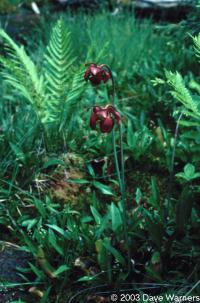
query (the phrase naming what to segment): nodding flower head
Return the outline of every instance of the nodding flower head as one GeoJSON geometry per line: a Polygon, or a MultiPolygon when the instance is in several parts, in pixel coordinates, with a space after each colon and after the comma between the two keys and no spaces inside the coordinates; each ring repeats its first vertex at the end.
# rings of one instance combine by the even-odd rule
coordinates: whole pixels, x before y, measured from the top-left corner
{"type": "Polygon", "coordinates": [[[109,80],[111,76],[109,72],[105,69],[105,65],[104,64],[100,65],[98,65],[91,63],[93,64],[90,64],[86,71],[84,75],[84,79],[87,81],[89,79],[93,86],[96,86],[100,84],[102,80],[105,83],[109,80]]]}
{"type": "Polygon", "coordinates": [[[112,105],[108,105],[104,107],[99,106],[95,106],[93,107],[93,111],[90,120],[90,127],[95,130],[98,122],[101,132],[104,133],[110,133],[112,130],[116,121],[117,124],[120,124],[121,120],[121,118],[119,113],[112,105]]]}

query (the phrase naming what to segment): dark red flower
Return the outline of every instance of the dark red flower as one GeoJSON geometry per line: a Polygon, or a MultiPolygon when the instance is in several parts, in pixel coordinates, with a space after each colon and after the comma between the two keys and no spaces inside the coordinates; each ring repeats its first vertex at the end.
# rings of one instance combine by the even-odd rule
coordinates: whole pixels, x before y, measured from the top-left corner
{"type": "Polygon", "coordinates": [[[96,128],[97,123],[99,123],[101,132],[103,133],[107,133],[111,132],[116,121],[118,125],[120,123],[121,119],[119,112],[111,105],[108,105],[104,107],[96,106],[93,107],[93,112],[90,119],[90,127],[95,130],[96,128]]]}
{"type": "Polygon", "coordinates": [[[93,86],[96,86],[100,84],[102,80],[105,84],[110,78],[110,73],[105,69],[105,65],[104,64],[100,65],[97,65],[92,63],[87,69],[84,75],[84,79],[87,81],[89,79],[93,86]]]}

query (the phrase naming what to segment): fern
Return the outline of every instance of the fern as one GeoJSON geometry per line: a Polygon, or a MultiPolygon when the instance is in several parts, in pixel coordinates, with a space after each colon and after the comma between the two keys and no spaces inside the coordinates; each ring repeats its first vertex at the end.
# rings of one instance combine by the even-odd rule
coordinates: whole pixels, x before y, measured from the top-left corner
{"type": "MultiPolygon", "coordinates": [[[[184,81],[182,77],[178,72],[174,73],[170,72],[166,72],[166,76],[169,84],[172,88],[171,94],[175,97],[174,98],[181,102],[184,106],[183,111],[184,115],[193,119],[197,120],[198,121],[193,121],[192,124],[195,125],[200,123],[200,106],[199,108],[200,102],[200,97],[196,95],[193,95],[186,87],[184,81]]],[[[185,120],[185,125],[188,124],[185,120]]]]}
{"type": "Polygon", "coordinates": [[[193,99],[189,91],[185,86],[185,85],[184,81],[182,77],[178,72],[174,73],[170,72],[166,72],[166,75],[169,83],[173,89],[172,94],[176,99],[183,103],[184,106],[188,109],[194,112],[196,112],[198,111],[196,102],[193,99]]]}
{"type": "Polygon", "coordinates": [[[67,96],[67,92],[69,89],[69,69],[72,65],[76,59],[72,56],[70,36],[70,33],[66,31],[64,22],[61,18],[57,23],[52,32],[51,38],[45,55],[45,78],[47,86],[47,93],[49,97],[50,108],[47,103],[47,107],[48,115],[52,121],[58,120],[62,112],[65,101],[67,96]]]}
{"type": "Polygon", "coordinates": [[[193,90],[195,90],[200,96],[200,84],[198,84],[193,78],[189,83],[189,87],[193,90]]]}
{"type": "Polygon", "coordinates": [[[197,35],[199,36],[193,37],[194,48],[196,53],[196,55],[199,59],[200,57],[200,34],[197,35]]]}
{"type": "Polygon", "coordinates": [[[76,59],[73,55],[71,45],[70,32],[66,31],[64,22],[61,18],[57,23],[52,32],[51,38],[45,54],[45,78],[47,87],[48,101],[46,108],[46,121],[59,123],[59,130],[63,129],[66,124],[67,120],[70,120],[71,113],[76,108],[75,104],[71,104],[79,99],[84,90],[83,80],[82,79],[83,71],[77,73],[72,78],[73,65],[76,59]]]}
{"type": "Polygon", "coordinates": [[[23,46],[18,46],[8,35],[4,30],[0,29],[0,35],[5,43],[5,49],[7,53],[7,58],[0,57],[0,61],[4,67],[2,73],[6,82],[9,83],[17,94],[19,94],[32,105],[40,121],[47,133],[47,137],[51,138],[52,131],[59,137],[58,130],[62,131],[61,138],[63,135],[64,129],[69,123],[76,110],[80,107],[80,103],[84,90],[83,69],[78,69],[73,66],[76,59],[73,53],[71,42],[70,32],[66,30],[66,27],[63,19],[59,19],[53,28],[49,43],[44,54],[44,65],[39,69],[26,52],[23,46]]]}
{"type": "Polygon", "coordinates": [[[60,130],[64,128],[69,121],[71,121],[72,116],[80,110],[80,103],[81,97],[83,94],[85,90],[85,82],[83,79],[83,74],[84,72],[82,66],[73,78],[73,80],[71,84],[70,90],[68,91],[61,117],[61,119],[60,130]]]}
{"type": "Polygon", "coordinates": [[[6,48],[8,56],[10,60],[8,61],[1,57],[1,62],[5,68],[5,70],[3,74],[7,82],[16,89],[17,89],[19,93],[29,101],[34,107],[37,113],[41,116],[42,101],[44,96],[44,80],[43,75],[39,76],[37,69],[35,65],[31,59],[26,53],[23,46],[19,46],[9,37],[5,31],[1,29],[0,31],[0,35],[6,43],[6,48]]]}
{"type": "MultiPolygon", "coordinates": [[[[199,127],[200,125],[200,85],[194,80],[190,81],[189,86],[189,87],[194,90],[199,94],[192,94],[192,93],[186,86],[182,76],[177,72],[175,73],[170,72],[166,72],[166,76],[169,84],[173,90],[171,92],[172,94],[175,98],[176,99],[181,102],[184,107],[183,107],[182,111],[185,116],[190,119],[184,120],[180,122],[182,125],[190,127],[190,126],[194,126],[199,127]]],[[[200,57],[200,33],[198,36],[193,38],[195,52],[196,52],[197,57],[200,57]]]]}

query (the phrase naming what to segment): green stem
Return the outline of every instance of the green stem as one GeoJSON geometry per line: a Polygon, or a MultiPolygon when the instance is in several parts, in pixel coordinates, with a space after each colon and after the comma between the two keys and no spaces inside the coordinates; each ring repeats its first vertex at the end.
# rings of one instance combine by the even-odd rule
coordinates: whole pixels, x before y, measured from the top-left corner
{"type": "Polygon", "coordinates": [[[122,123],[120,123],[120,148],[121,166],[121,187],[122,187],[121,191],[122,201],[123,215],[124,229],[125,241],[127,246],[128,258],[128,273],[130,273],[131,265],[131,255],[130,251],[128,234],[127,225],[128,222],[127,217],[127,211],[126,213],[127,208],[127,204],[125,182],[125,174],[124,165],[125,161],[124,160],[123,141],[122,123]]]}
{"type": "Polygon", "coordinates": [[[169,183],[167,197],[167,209],[171,208],[169,206],[171,199],[173,187],[174,171],[174,166],[176,150],[178,135],[179,129],[179,125],[181,118],[182,120],[183,113],[182,111],[178,118],[175,130],[174,139],[173,147],[172,151],[172,155],[170,168],[170,172],[169,183]]]}
{"type": "MultiPolygon", "coordinates": [[[[126,201],[125,179],[124,166],[124,160],[123,143],[122,124],[120,121],[120,148],[121,168],[121,173],[120,175],[119,162],[117,155],[117,150],[115,136],[115,130],[113,129],[112,133],[113,141],[113,145],[114,155],[116,170],[118,178],[120,189],[122,202],[123,216],[123,220],[124,236],[127,248],[128,254],[128,274],[130,271],[131,261],[130,254],[130,250],[129,243],[127,226],[126,201]]],[[[115,106],[115,97],[116,93],[114,77],[113,76],[112,71],[109,66],[105,65],[104,65],[108,70],[110,74],[112,83],[112,105],[115,106]]]]}
{"type": "Polygon", "coordinates": [[[120,149],[121,165],[121,177],[122,185],[122,189],[124,196],[124,198],[126,198],[125,195],[126,197],[125,185],[125,181],[124,166],[124,159],[123,144],[123,138],[122,127],[122,123],[120,123],[120,149]]]}
{"type": "Polygon", "coordinates": [[[111,68],[107,65],[105,64],[101,65],[104,66],[107,68],[109,73],[111,77],[112,85],[112,99],[113,97],[112,101],[112,105],[115,106],[115,96],[116,94],[115,83],[111,68]]]}
{"type": "Polygon", "coordinates": [[[119,184],[120,190],[121,194],[123,189],[122,185],[119,166],[118,158],[117,153],[116,143],[115,136],[115,131],[113,128],[112,135],[113,143],[114,157],[116,170],[119,184]]]}

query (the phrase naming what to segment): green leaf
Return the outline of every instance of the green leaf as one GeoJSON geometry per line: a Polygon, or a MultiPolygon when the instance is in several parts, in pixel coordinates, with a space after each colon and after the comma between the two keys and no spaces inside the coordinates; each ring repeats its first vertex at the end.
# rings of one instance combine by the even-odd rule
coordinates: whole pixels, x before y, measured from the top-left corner
{"type": "Polygon", "coordinates": [[[95,173],[93,168],[91,164],[89,163],[88,162],[87,167],[88,171],[90,175],[94,178],[95,178],[95,173]]]}
{"type": "Polygon", "coordinates": [[[136,190],[136,194],[135,199],[137,204],[139,205],[142,198],[142,193],[140,189],[141,188],[137,188],[136,190]]]}
{"type": "Polygon", "coordinates": [[[64,231],[64,230],[56,225],[52,224],[54,225],[47,224],[45,225],[56,231],[66,239],[69,240],[71,240],[71,234],[70,236],[69,232],[64,231]]]}
{"type": "MultiPolygon", "coordinates": [[[[98,263],[102,271],[103,271],[107,272],[109,281],[111,281],[112,272],[111,257],[110,253],[107,250],[104,246],[103,244],[103,240],[101,239],[100,239],[95,242],[95,246],[97,254],[98,263]]],[[[105,238],[104,239],[105,241],[105,238]]]]}
{"type": "Polygon", "coordinates": [[[85,217],[81,218],[81,222],[84,223],[88,223],[93,221],[93,218],[90,216],[83,216],[85,217]]]}
{"type": "Polygon", "coordinates": [[[159,222],[154,221],[153,217],[148,217],[147,215],[146,220],[147,227],[146,225],[149,234],[152,240],[157,246],[157,247],[159,250],[162,245],[162,242],[164,235],[165,232],[162,224],[159,222]]]}
{"type": "Polygon", "coordinates": [[[44,203],[40,200],[36,198],[35,197],[32,201],[32,202],[35,206],[39,212],[41,214],[42,218],[46,218],[47,213],[46,210],[44,203]]]}
{"type": "Polygon", "coordinates": [[[185,175],[187,179],[188,180],[192,179],[194,177],[195,169],[195,167],[191,164],[189,163],[185,165],[184,170],[185,175]]]}
{"type": "Polygon", "coordinates": [[[95,220],[96,224],[100,225],[102,220],[102,216],[100,215],[98,211],[95,207],[91,206],[90,208],[95,220]]]}
{"type": "Polygon", "coordinates": [[[178,173],[174,176],[182,178],[185,180],[187,180],[186,175],[185,177],[185,173],[181,172],[179,173],[178,173]]]}
{"type": "Polygon", "coordinates": [[[154,270],[152,266],[146,266],[145,268],[148,275],[155,280],[159,282],[162,282],[162,279],[159,273],[154,270]]]}
{"type": "Polygon", "coordinates": [[[183,178],[183,179],[187,181],[191,181],[195,179],[200,177],[200,173],[195,173],[195,168],[192,164],[188,163],[189,164],[186,164],[184,168],[184,172],[177,173],[176,176],[177,177],[183,178]]]}
{"type": "Polygon", "coordinates": [[[27,230],[33,229],[31,228],[39,221],[36,219],[30,219],[28,220],[23,221],[21,225],[24,226],[28,227],[27,228],[27,230]]]}
{"type": "Polygon", "coordinates": [[[151,196],[149,200],[149,202],[156,210],[160,210],[159,199],[160,199],[159,195],[159,191],[156,179],[157,178],[153,177],[151,179],[151,196]]]}
{"type": "Polygon", "coordinates": [[[39,279],[43,279],[44,278],[44,274],[43,271],[39,270],[36,266],[31,263],[29,263],[29,265],[31,268],[31,269],[39,279]]]}
{"type": "Polygon", "coordinates": [[[178,202],[176,213],[176,222],[177,230],[181,233],[183,233],[184,232],[186,228],[186,224],[187,224],[191,216],[192,209],[193,203],[193,195],[191,189],[189,185],[187,185],[183,189],[178,202]]]}
{"type": "Polygon", "coordinates": [[[70,178],[65,181],[69,183],[82,184],[86,184],[91,183],[89,181],[82,179],[72,179],[70,178]]]}
{"type": "Polygon", "coordinates": [[[112,225],[112,229],[114,232],[118,230],[118,229],[122,224],[122,219],[121,214],[117,206],[113,203],[111,203],[110,209],[111,217],[112,225]]]}
{"type": "Polygon", "coordinates": [[[58,276],[62,273],[69,270],[70,268],[70,267],[64,264],[60,266],[59,267],[56,271],[54,271],[55,276],[58,276]]]}
{"type": "Polygon", "coordinates": [[[12,150],[15,155],[17,161],[18,160],[19,160],[23,162],[24,164],[25,162],[25,158],[26,158],[24,153],[23,152],[17,145],[10,142],[11,143],[9,143],[12,150]]]}
{"type": "Polygon", "coordinates": [[[112,254],[117,261],[123,265],[125,265],[125,263],[126,263],[124,258],[119,251],[118,251],[111,245],[109,240],[108,239],[104,239],[103,242],[104,247],[112,254]]]}
{"type": "Polygon", "coordinates": [[[52,159],[48,161],[43,165],[42,169],[45,169],[51,166],[60,165],[64,165],[64,162],[58,159],[52,159]]]}
{"type": "Polygon", "coordinates": [[[64,256],[64,252],[63,248],[58,245],[56,237],[53,231],[52,229],[51,231],[50,227],[48,233],[48,238],[49,242],[53,247],[60,255],[64,256]]]}
{"type": "Polygon", "coordinates": [[[99,238],[103,232],[107,227],[107,229],[109,228],[109,224],[110,216],[111,215],[107,214],[102,218],[100,226],[97,228],[95,234],[96,238],[99,238]]]}
{"type": "Polygon", "coordinates": [[[49,295],[52,287],[48,287],[43,293],[43,297],[40,299],[39,303],[48,303],[49,301],[49,295]]]}
{"type": "Polygon", "coordinates": [[[93,276],[84,276],[80,278],[76,281],[81,282],[92,281],[97,277],[93,276]]]}
{"type": "Polygon", "coordinates": [[[25,234],[22,230],[23,237],[26,244],[30,252],[34,255],[36,254],[37,250],[37,245],[25,234]]]}
{"type": "Polygon", "coordinates": [[[200,177],[200,173],[195,173],[193,177],[193,179],[199,178],[200,177]]]}
{"type": "Polygon", "coordinates": [[[132,124],[130,119],[128,119],[127,134],[127,142],[129,147],[134,147],[135,145],[135,139],[133,129],[132,124]]]}
{"type": "Polygon", "coordinates": [[[151,259],[151,263],[154,264],[159,263],[161,261],[161,257],[159,252],[157,251],[155,251],[152,256],[151,259]]]}
{"type": "Polygon", "coordinates": [[[109,186],[103,184],[97,181],[93,181],[92,183],[94,187],[95,187],[100,190],[103,194],[108,195],[109,195],[113,196],[114,194],[112,190],[109,186]]]}

